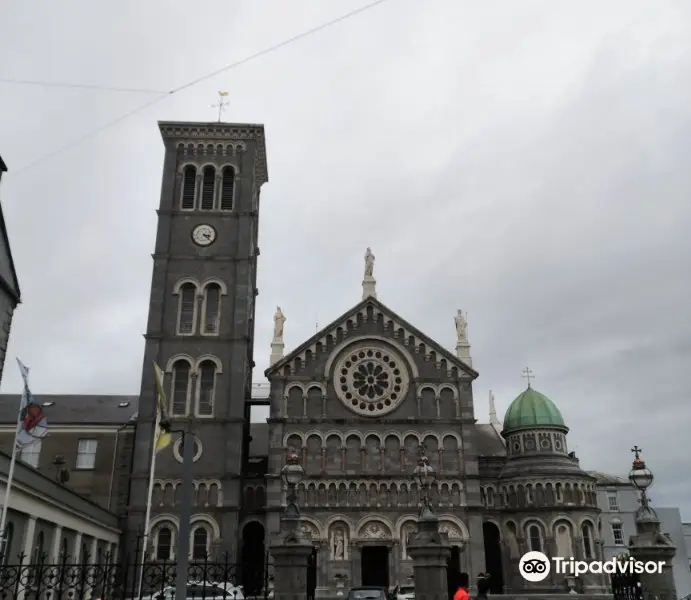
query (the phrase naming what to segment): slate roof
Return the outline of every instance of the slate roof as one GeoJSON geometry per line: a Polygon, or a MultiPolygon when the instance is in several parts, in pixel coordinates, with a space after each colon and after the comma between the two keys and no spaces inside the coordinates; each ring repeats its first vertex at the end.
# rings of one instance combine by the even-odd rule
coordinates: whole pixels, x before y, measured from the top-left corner
{"type": "MultiPolygon", "coordinates": [[[[139,397],[126,395],[74,395],[36,394],[36,400],[42,403],[49,425],[121,425],[127,423],[138,410],[139,397]]],[[[0,424],[13,424],[17,422],[18,411],[20,398],[19,394],[0,394],[0,424]]]]}
{"type": "Polygon", "coordinates": [[[600,485],[602,486],[606,485],[621,486],[631,486],[630,482],[626,479],[618,476],[596,471],[587,471],[588,474],[596,479],[596,485],[600,485]]]}
{"type": "Polygon", "coordinates": [[[492,424],[483,424],[475,423],[477,451],[478,455],[484,457],[502,457],[506,456],[506,449],[503,440],[495,428],[492,424]]]}

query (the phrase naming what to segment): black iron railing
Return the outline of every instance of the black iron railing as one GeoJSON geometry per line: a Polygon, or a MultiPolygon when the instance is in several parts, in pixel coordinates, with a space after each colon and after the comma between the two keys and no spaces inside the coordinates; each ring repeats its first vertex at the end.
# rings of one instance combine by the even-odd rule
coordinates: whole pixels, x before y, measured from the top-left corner
{"type": "MultiPolygon", "coordinates": [[[[22,596],[27,600],[80,600],[86,598],[93,600],[139,600],[153,596],[155,600],[169,600],[175,597],[173,591],[176,584],[177,564],[173,561],[117,562],[106,556],[96,564],[86,556],[79,561],[71,561],[69,556],[61,556],[58,561],[51,563],[43,558],[35,563],[28,562],[25,556],[19,556],[16,560],[0,566],[0,600],[13,600],[22,596]]],[[[271,596],[271,586],[267,563],[235,563],[225,556],[220,560],[189,561],[188,570],[188,582],[187,599],[215,599],[221,597],[266,600],[271,596]]]]}

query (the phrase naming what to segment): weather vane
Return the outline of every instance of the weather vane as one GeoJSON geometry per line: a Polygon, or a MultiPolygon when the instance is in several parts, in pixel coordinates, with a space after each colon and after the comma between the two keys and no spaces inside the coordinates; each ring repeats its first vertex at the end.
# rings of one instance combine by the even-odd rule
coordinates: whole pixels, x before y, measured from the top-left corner
{"type": "Polygon", "coordinates": [[[227,98],[229,94],[228,92],[220,91],[218,92],[219,100],[218,104],[211,105],[212,108],[218,108],[218,122],[220,123],[222,120],[222,115],[223,111],[227,108],[229,103],[225,98],[227,98]]]}
{"type": "Polygon", "coordinates": [[[532,386],[531,385],[531,381],[535,378],[534,375],[533,371],[528,367],[527,367],[522,371],[522,376],[528,380],[528,387],[532,386]]]}

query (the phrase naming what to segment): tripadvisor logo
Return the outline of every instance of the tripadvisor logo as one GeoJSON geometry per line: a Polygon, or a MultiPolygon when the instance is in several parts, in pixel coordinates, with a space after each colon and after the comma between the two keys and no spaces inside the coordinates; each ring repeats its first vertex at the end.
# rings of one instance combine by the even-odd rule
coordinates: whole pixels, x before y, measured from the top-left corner
{"type": "Polygon", "coordinates": [[[562,575],[579,576],[587,573],[600,574],[656,574],[661,573],[666,561],[650,561],[646,562],[635,560],[632,556],[627,560],[620,560],[613,558],[607,561],[583,561],[570,558],[555,557],[551,560],[541,552],[532,551],[523,555],[519,562],[519,572],[526,581],[533,582],[539,582],[545,580],[551,572],[553,561],[555,573],[562,575]]]}

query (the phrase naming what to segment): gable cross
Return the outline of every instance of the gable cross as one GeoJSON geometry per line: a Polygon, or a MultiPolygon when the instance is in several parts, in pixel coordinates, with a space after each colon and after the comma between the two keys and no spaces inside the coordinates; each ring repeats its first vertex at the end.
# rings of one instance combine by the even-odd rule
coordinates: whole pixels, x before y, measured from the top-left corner
{"type": "Polygon", "coordinates": [[[219,100],[218,104],[211,105],[212,108],[218,108],[218,122],[220,123],[222,120],[222,115],[223,111],[227,108],[229,103],[226,99],[230,93],[226,92],[218,91],[219,100]]]}
{"type": "Polygon", "coordinates": [[[638,460],[640,459],[640,454],[642,451],[643,450],[636,445],[631,450],[631,452],[633,452],[635,456],[635,459],[638,460]]]}
{"type": "Polygon", "coordinates": [[[527,367],[522,371],[522,376],[527,379],[528,383],[528,387],[532,386],[531,385],[531,381],[535,378],[534,375],[533,371],[528,367],[527,367]]]}

